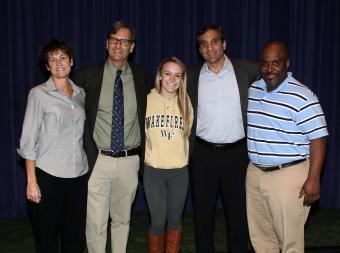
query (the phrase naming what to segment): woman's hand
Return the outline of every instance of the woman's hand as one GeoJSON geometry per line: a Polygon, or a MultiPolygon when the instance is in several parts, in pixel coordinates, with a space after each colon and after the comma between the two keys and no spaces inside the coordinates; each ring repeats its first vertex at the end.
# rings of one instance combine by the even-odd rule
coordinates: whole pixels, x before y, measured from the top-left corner
{"type": "Polygon", "coordinates": [[[27,178],[27,191],[26,189],[27,199],[29,200],[36,203],[40,203],[41,199],[41,193],[39,185],[38,185],[36,176],[35,171],[35,160],[27,160],[26,158],[25,162],[26,166],[27,178]]]}
{"type": "Polygon", "coordinates": [[[41,194],[39,186],[36,182],[31,182],[27,184],[27,199],[31,201],[36,203],[40,203],[41,199],[41,194]]]}

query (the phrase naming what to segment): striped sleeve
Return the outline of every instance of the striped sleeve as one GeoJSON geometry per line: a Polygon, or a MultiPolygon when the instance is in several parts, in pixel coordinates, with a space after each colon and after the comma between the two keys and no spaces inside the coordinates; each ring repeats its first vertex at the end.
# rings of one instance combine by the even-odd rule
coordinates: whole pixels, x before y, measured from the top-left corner
{"type": "Polygon", "coordinates": [[[295,116],[294,120],[299,128],[307,137],[310,140],[316,139],[328,135],[327,127],[324,114],[318,99],[315,94],[308,90],[307,95],[307,99],[301,107],[299,111],[295,116]]]}

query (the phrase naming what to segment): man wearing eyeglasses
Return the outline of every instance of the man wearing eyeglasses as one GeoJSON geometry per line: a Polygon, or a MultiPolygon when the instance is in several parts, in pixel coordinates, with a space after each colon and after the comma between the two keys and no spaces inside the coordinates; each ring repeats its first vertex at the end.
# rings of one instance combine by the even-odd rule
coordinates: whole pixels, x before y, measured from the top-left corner
{"type": "Polygon", "coordinates": [[[104,253],[106,244],[108,218],[111,217],[111,242],[112,252],[117,253],[126,252],[126,248],[129,230],[131,206],[134,199],[138,183],[138,171],[144,148],[144,119],[149,82],[149,73],[144,68],[128,62],[128,55],[133,52],[135,46],[134,39],[135,34],[133,28],[122,21],[117,21],[109,27],[106,39],[106,48],[109,56],[106,61],[88,66],[77,72],[74,81],[86,90],[85,108],[86,112],[86,123],[84,137],[84,146],[88,158],[90,170],[88,185],[88,194],[86,236],[88,252],[93,253],[104,253]]]}
{"type": "Polygon", "coordinates": [[[250,84],[259,78],[258,64],[244,60],[230,60],[224,53],[227,46],[222,27],[212,24],[201,28],[197,35],[198,49],[205,61],[203,65],[194,66],[188,69],[188,90],[193,106],[195,116],[191,136],[190,147],[192,151],[190,169],[193,201],[196,244],[197,253],[210,253],[215,252],[213,237],[214,229],[216,200],[219,192],[221,193],[227,219],[227,237],[228,251],[240,253],[248,251],[248,233],[245,201],[245,178],[248,161],[245,132],[246,126],[247,93],[250,84]]]}

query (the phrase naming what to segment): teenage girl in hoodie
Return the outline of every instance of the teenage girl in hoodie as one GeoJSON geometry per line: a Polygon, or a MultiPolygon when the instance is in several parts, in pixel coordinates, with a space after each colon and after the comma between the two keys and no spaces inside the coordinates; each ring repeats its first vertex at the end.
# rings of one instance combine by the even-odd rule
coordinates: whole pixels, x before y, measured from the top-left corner
{"type": "Polygon", "coordinates": [[[144,189],[151,217],[151,224],[148,237],[149,247],[149,252],[154,253],[172,253],[179,252],[182,235],[182,229],[181,218],[187,194],[189,177],[187,168],[188,162],[189,142],[188,137],[192,126],[193,114],[191,103],[186,91],[187,82],[185,66],[177,57],[169,57],[164,60],[158,68],[155,83],[155,88],[153,88],[147,98],[147,106],[145,122],[146,145],[145,150],[144,189]],[[166,225],[168,230],[164,233],[166,225]]]}

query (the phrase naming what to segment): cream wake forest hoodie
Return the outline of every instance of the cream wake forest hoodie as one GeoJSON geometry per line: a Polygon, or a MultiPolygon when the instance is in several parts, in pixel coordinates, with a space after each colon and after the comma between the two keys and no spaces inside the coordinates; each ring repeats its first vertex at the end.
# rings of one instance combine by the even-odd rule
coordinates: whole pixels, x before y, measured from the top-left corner
{"type": "MultiPolygon", "coordinates": [[[[156,168],[165,169],[182,168],[188,164],[189,140],[183,136],[183,119],[180,113],[177,101],[178,97],[176,96],[170,100],[167,99],[160,94],[153,88],[147,98],[147,107],[145,121],[145,137],[146,141],[145,152],[145,163],[150,166],[156,168]]],[[[192,111],[192,107],[190,102],[190,126],[191,128],[193,118],[192,111]]]]}

